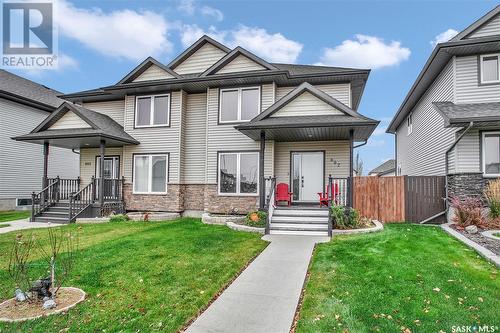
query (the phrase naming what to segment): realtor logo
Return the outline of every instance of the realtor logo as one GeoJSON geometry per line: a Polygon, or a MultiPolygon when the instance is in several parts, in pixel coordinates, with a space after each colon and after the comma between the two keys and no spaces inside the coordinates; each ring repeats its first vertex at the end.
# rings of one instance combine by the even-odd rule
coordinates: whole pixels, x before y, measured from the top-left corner
{"type": "Polygon", "coordinates": [[[55,68],[57,64],[57,57],[55,53],[56,39],[56,30],[54,27],[54,4],[51,2],[43,2],[43,0],[38,2],[22,1],[4,1],[2,4],[2,48],[3,53],[2,62],[2,67],[43,68],[55,68]]]}

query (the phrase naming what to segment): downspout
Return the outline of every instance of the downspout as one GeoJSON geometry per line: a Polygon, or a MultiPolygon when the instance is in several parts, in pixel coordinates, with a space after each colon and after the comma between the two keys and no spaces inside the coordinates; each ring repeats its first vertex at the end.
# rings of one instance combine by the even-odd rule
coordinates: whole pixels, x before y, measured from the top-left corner
{"type": "Polygon", "coordinates": [[[80,152],[76,151],[75,152],[75,148],[72,148],[71,151],[76,154],[80,155],[80,152]]]}
{"type": "Polygon", "coordinates": [[[364,142],[353,147],[353,149],[355,149],[363,146],[367,144],[367,140],[364,141],[364,142]]]}

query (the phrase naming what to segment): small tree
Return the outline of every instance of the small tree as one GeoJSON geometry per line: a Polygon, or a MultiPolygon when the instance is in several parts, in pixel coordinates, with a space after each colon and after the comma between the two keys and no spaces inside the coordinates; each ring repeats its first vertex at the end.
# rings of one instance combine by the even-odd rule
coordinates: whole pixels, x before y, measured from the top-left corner
{"type": "Polygon", "coordinates": [[[357,172],[357,175],[362,176],[363,172],[363,162],[359,154],[357,151],[354,163],[354,168],[357,172]]]}
{"type": "Polygon", "coordinates": [[[9,260],[8,272],[10,277],[13,281],[16,289],[20,289],[25,295],[29,301],[31,300],[29,296],[26,292],[30,289],[31,285],[30,268],[29,262],[35,246],[35,237],[32,235],[25,237],[21,234],[17,234],[14,240],[9,260]]]}

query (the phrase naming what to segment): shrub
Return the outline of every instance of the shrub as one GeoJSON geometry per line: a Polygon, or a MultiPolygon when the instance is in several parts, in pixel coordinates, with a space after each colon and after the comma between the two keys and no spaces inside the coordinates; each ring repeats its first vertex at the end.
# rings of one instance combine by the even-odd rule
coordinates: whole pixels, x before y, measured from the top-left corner
{"type": "Polygon", "coordinates": [[[497,180],[490,181],[485,191],[485,195],[488,201],[490,209],[490,213],[489,214],[492,219],[495,219],[500,218],[500,179],[495,179],[497,180]]]}
{"type": "Polygon", "coordinates": [[[451,205],[455,210],[455,215],[451,220],[459,225],[459,226],[464,227],[471,225],[479,226],[484,223],[483,214],[483,204],[481,200],[482,199],[469,197],[462,200],[457,197],[451,198],[451,205]]]}
{"type": "Polygon", "coordinates": [[[125,214],[120,214],[116,215],[112,215],[109,220],[111,222],[125,222],[130,220],[130,218],[125,214]]]}
{"type": "Polygon", "coordinates": [[[338,205],[331,206],[331,210],[333,222],[336,228],[343,229],[354,229],[360,227],[360,222],[359,211],[355,209],[338,205]]]}
{"type": "Polygon", "coordinates": [[[255,211],[247,214],[245,219],[245,223],[250,226],[255,227],[265,227],[266,225],[267,213],[262,211],[255,211]]]}

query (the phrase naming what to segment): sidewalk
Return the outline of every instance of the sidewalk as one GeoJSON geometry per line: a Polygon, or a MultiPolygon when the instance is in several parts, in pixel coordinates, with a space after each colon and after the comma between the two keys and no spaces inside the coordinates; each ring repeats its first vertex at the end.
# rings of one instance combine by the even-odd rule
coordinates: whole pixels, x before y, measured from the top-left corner
{"type": "Polygon", "coordinates": [[[24,219],[20,220],[10,221],[5,222],[1,222],[0,225],[7,224],[11,226],[7,227],[0,228],[0,234],[21,230],[36,228],[40,228],[55,227],[63,225],[61,224],[51,224],[40,222],[31,222],[30,223],[28,219],[24,219]]]}

